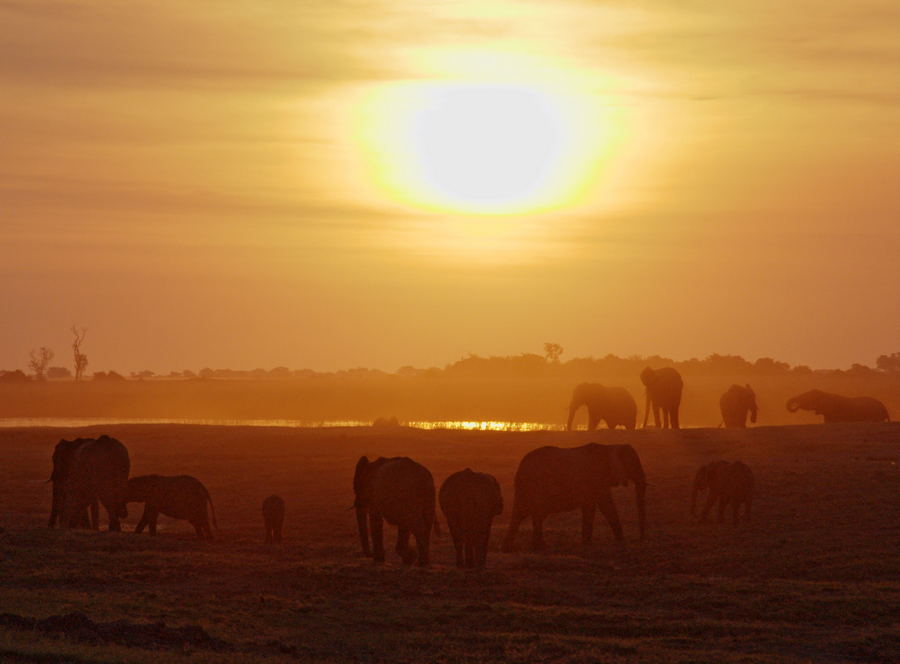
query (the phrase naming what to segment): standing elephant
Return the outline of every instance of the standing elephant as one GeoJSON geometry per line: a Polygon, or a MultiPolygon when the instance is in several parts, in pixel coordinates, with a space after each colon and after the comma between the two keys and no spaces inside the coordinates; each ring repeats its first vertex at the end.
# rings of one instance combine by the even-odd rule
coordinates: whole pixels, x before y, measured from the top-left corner
{"type": "Polygon", "coordinates": [[[156,535],[158,515],[162,514],[170,517],[189,521],[200,538],[212,539],[207,510],[207,502],[212,513],[212,521],[218,531],[213,503],[206,488],[197,478],[186,475],[176,476],[144,475],[128,479],[126,497],[127,502],[145,502],[144,512],[134,532],[139,535],[148,525],[150,536],[156,535]]]}
{"type": "Polygon", "coordinates": [[[620,424],[627,429],[633,430],[636,424],[637,410],[636,402],[628,391],[620,387],[607,387],[593,383],[582,383],[575,387],[570,404],[567,425],[567,430],[571,431],[574,417],[577,410],[582,406],[587,406],[589,418],[588,431],[596,429],[601,420],[605,420],[609,428],[613,429],[620,424]]]}
{"type": "Polygon", "coordinates": [[[695,516],[697,495],[704,491],[708,491],[707,499],[700,518],[700,522],[705,522],[712,507],[718,503],[718,521],[723,522],[725,510],[730,504],[733,510],[733,523],[738,524],[740,506],[745,504],[745,520],[749,523],[754,490],[754,479],[751,469],[738,460],[732,463],[724,461],[716,461],[703,466],[696,473],[692,493],[691,514],[695,516]]]}
{"type": "Polygon", "coordinates": [[[426,468],[406,457],[380,458],[371,462],[364,456],[357,462],[353,483],[355,498],[354,502],[360,539],[364,553],[380,563],[385,561],[383,538],[383,519],[398,528],[396,550],[406,565],[417,560],[419,566],[429,565],[430,532],[433,526],[438,531],[435,515],[435,490],[432,475],[426,468]],[[409,546],[410,533],[415,537],[417,552],[409,546]],[[371,528],[371,548],[369,538],[369,528],[371,528]]]}
{"type": "Polygon", "coordinates": [[[472,568],[485,566],[493,518],[503,512],[503,500],[499,484],[493,475],[475,472],[467,468],[448,477],[441,486],[439,493],[439,502],[453,540],[456,553],[456,563],[458,567],[472,568]]]}
{"type": "Polygon", "coordinates": [[[745,386],[733,385],[720,397],[720,408],[724,426],[730,428],[745,428],[747,416],[749,412],[751,423],[756,423],[758,411],[754,392],[749,384],[745,386]]]}
{"type": "Polygon", "coordinates": [[[660,408],[663,412],[663,428],[680,429],[679,412],[683,386],[683,381],[678,371],[670,367],[665,367],[657,370],[647,367],[641,372],[640,377],[646,388],[646,394],[645,417],[643,426],[646,427],[651,407],[653,411],[655,427],[660,427],[660,408]]]}
{"type": "Polygon", "coordinates": [[[786,408],[791,412],[795,412],[799,409],[812,410],[817,414],[823,415],[825,423],[848,422],[876,422],[889,421],[890,417],[886,407],[881,401],[868,397],[847,397],[814,389],[789,399],[786,403],[786,408]]]}
{"type": "Polygon", "coordinates": [[[57,475],[57,460],[60,460],[58,477],[54,480],[54,492],[59,481],[63,493],[58,497],[61,502],[58,517],[63,527],[75,527],[83,522],[85,512],[90,506],[93,519],[92,527],[98,528],[97,501],[103,504],[108,513],[109,531],[121,531],[119,519],[126,517],[125,491],[130,469],[130,458],[127,450],[121,442],[105,434],[96,439],[82,439],[74,441],[61,441],[60,457],[67,457],[67,464],[54,453],[54,475],[57,475]],[[62,445],[71,442],[75,445],[62,445]]]}
{"type": "Polygon", "coordinates": [[[589,544],[592,538],[595,511],[598,507],[612,528],[616,540],[620,541],[624,539],[619,518],[611,493],[611,488],[633,482],[638,510],[641,538],[645,531],[645,493],[647,484],[639,457],[631,445],[602,445],[592,443],[574,448],[544,447],[528,452],[520,463],[515,478],[515,496],[510,524],[502,545],[502,551],[512,551],[519,526],[526,517],[531,516],[533,527],[532,537],[534,550],[544,549],[543,522],[548,515],[580,509],[582,513],[582,543],[589,544]]]}
{"type": "Polygon", "coordinates": [[[62,528],[70,526],[97,529],[99,517],[99,503],[95,498],[74,524],[65,524],[62,519],[65,491],[65,484],[70,472],[73,454],[80,446],[95,439],[83,438],[78,438],[74,440],[60,440],[55,447],[52,458],[53,468],[49,481],[52,485],[52,501],[48,527],[54,528],[58,522],[62,528]]]}

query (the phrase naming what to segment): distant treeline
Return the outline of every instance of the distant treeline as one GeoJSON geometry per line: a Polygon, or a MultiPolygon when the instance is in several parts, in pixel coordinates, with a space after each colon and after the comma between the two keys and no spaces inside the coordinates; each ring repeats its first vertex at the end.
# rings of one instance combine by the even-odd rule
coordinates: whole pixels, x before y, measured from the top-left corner
{"type": "MultiPolygon", "coordinates": [[[[566,361],[552,360],[538,354],[526,353],[510,356],[486,356],[470,355],[444,367],[418,368],[406,365],[394,372],[363,368],[354,368],[331,372],[318,372],[308,369],[293,370],[283,366],[267,369],[240,370],[203,368],[198,371],[188,370],[157,374],[149,370],[130,373],[129,377],[115,371],[98,371],[90,377],[94,380],[140,380],[155,379],[188,380],[235,379],[252,380],[273,379],[384,376],[465,377],[546,377],[579,379],[586,376],[604,375],[615,376],[637,375],[645,367],[673,366],[685,375],[732,376],[826,375],[866,376],[881,373],[900,373],[900,352],[878,356],[874,367],[854,363],[849,369],[813,369],[805,365],[794,365],[764,356],[752,362],[740,356],[713,354],[703,359],[675,360],[658,355],[621,357],[609,354],[601,358],[577,358],[566,361]]],[[[19,370],[0,370],[0,382],[26,382],[33,378],[19,370]]],[[[66,367],[49,367],[46,376],[50,379],[72,379],[72,372],[66,367]]]]}

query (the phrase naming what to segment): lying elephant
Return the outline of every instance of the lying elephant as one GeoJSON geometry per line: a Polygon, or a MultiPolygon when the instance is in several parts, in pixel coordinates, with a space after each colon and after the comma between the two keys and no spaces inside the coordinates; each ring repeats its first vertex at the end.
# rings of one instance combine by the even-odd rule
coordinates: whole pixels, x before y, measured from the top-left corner
{"type": "Polygon", "coordinates": [[[538,551],[544,548],[543,521],[548,515],[580,509],[582,513],[582,543],[589,544],[592,538],[595,512],[598,507],[612,528],[616,540],[620,541],[624,539],[619,517],[611,493],[612,487],[634,483],[642,538],[645,531],[645,493],[647,484],[641,462],[634,448],[629,445],[603,445],[592,443],[574,448],[544,447],[528,452],[520,463],[515,478],[515,496],[510,524],[502,545],[502,551],[514,551],[514,541],[521,523],[528,516],[532,517],[533,530],[532,534],[533,548],[538,551]]]}
{"type": "Polygon", "coordinates": [[[285,510],[285,502],[280,496],[272,495],[263,500],[262,509],[266,534],[265,537],[265,544],[281,544],[282,540],[282,532],[285,510]]]}
{"type": "Polygon", "coordinates": [[[380,458],[371,462],[364,456],[357,462],[353,483],[355,498],[354,502],[360,539],[365,556],[373,557],[376,562],[384,562],[385,556],[383,541],[383,519],[398,528],[396,550],[406,565],[416,561],[421,567],[429,564],[430,539],[432,527],[439,532],[435,515],[435,491],[432,475],[426,468],[406,457],[380,458]],[[417,552],[409,547],[410,533],[415,537],[417,552]],[[369,540],[369,528],[371,528],[371,548],[369,540]]]}
{"type": "Polygon", "coordinates": [[[758,411],[755,394],[749,384],[745,386],[733,385],[720,397],[720,409],[724,426],[730,428],[745,428],[748,413],[751,423],[756,423],[758,411]]]}
{"type": "Polygon", "coordinates": [[[789,399],[786,403],[787,411],[794,412],[800,409],[813,411],[817,414],[823,415],[825,423],[848,422],[862,422],[866,421],[875,422],[889,421],[890,417],[884,404],[879,400],[868,397],[847,397],[814,389],[789,399]]]}
{"type": "Polygon", "coordinates": [[[620,387],[606,387],[602,385],[593,383],[582,383],[575,387],[570,403],[567,424],[567,430],[571,430],[575,414],[581,406],[586,406],[588,410],[588,431],[596,429],[601,420],[605,420],[609,428],[613,429],[620,425],[628,429],[634,429],[636,424],[637,408],[635,400],[628,391],[620,387]]]}
{"type": "Polygon", "coordinates": [[[144,512],[135,530],[136,534],[142,533],[144,527],[149,526],[150,535],[156,535],[158,515],[162,514],[173,518],[187,520],[193,525],[198,536],[202,538],[212,539],[206,505],[209,504],[214,526],[218,529],[213,504],[210,496],[204,485],[194,477],[186,475],[176,476],[144,475],[129,479],[127,483],[126,498],[127,502],[145,502],[144,512]]]}
{"type": "Polygon", "coordinates": [[[703,466],[697,471],[693,486],[691,508],[692,517],[696,515],[696,496],[704,491],[708,491],[707,499],[700,518],[700,522],[705,522],[712,507],[718,504],[718,521],[723,522],[725,510],[730,504],[733,511],[733,523],[738,524],[740,506],[745,505],[745,520],[749,523],[754,490],[754,479],[751,469],[741,462],[716,461],[703,466]]]}
{"type": "Polygon", "coordinates": [[[453,540],[456,553],[456,563],[458,567],[472,568],[485,566],[493,518],[503,512],[503,500],[499,484],[493,475],[475,472],[467,468],[448,477],[441,486],[439,493],[439,502],[453,540]]]}
{"type": "Polygon", "coordinates": [[[57,519],[63,528],[78,527],[85,524],[85,515],[90,510],[90,528],[99,529],[99,501],[107,511],[110,532],[121,530],[119,518],[126,518],[125,490],[130,470],[130,458],[127,450],[121,442],[105,434],[96,439],[61,440],[54,450],[51,480],[53,484],[53,503],[49,524],[52,528],[57,519]]]}

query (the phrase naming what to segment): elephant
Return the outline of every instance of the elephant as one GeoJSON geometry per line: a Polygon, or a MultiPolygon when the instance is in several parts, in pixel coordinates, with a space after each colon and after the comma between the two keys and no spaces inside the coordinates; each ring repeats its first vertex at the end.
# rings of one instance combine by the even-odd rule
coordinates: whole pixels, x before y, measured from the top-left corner
{"type": "Polygon", "coordinates": [[[435,512],[435,491],[433,477],[425,467],[406,457],[380,458],[370,462],[365,455],[357,461],[353,482],[355,497],[354,503],[360,540],[364,554],[382,564],[385,560],[383,541],[383,519],[398,528],[396,550],[405,565],[415,562],[421,567],[429,564],[430,539],[432,527],[439,533],[435,512]],[[415,537],[417,552],[409,546],[410,533],[415,537]],[[369,528],[371,528],[371,548],[369,540],[369,528]]]}
{"type": "Polygon", "coordinates": [[[49,481],[53,484],[51,510],[48,524],[48,528],[54,528],[58,522],[61,527],[69,525],[82,528],[97,529],[99,516],[99,503],[95,498],[82,515],[78,518],[74,524],[63,524],[62,519],[62,512],[64,501],[64,491],[65,481],[70,471],[73,452],[83,444],[93,440],[88,438],[78,438],[72,441],[63,439],[56,444],[52,458],[53,468],[49,481]]]}
{"type": "Polygon", "coordinates": [[[745,386],[733,385],[720,397],[720,408],[723,422],[726,428],[745,428],[748,411],[751,423],[756,423],[758,411],[755,394],[749,384],[745,386]]]}
{"type": "Polygon", "coordinates": [[[574,389],[568,412],[567,430],[572,431],[572,423],[576,412],[583,405],[587,407],[589,416],[588,431],[596,429],[601,419],[605,420],[609,428],[613,429],[620,424],[627,429],[633,430],[636,424],[637,410],[636,402],[628,391],[620,387],[607,387],[593,383],[581,383],[574,389]]]}
{"type": "Polygon", "coordinates": [[[503,500],[499,484],[493,475],[475,472],[469,468],[453,474],[444,481],[439,492],[439,503],[454,543],[456,554],[456,563],[458,567],[472,568],[485,566],[493,518],[503,512],[503,500]]]}
{"type": "Polygon", "coordinates": [[[262,504],[262,510],[265,526],[265,544],[282,544],[282,529],[285,511],[285,504],[283,499],[277,495],[271,495],[264,500],[262,504]]]}
{"type": "Polygon", "coordinates": [[[501,548],[506,552],[513,551],[515,538],[520,524],[526,517],[531,516],[533,525],[532,540],[534,550],[545,548],[543,537],[543,521],[548,515],[580,509],[582,513],[582,544],[591,543],[595,511],[598,507],[611,526],[616,541],[624,541],[621,524],[611,493],[612,487],[634,483],[641,537],[645,534],[645,495],[647,483],[639,456],[631,445],[603,445],[591,443],[579,447],[567,448],[548,446],[535,449],[524,456],[519,465],[515,478],[515,493],[511,520],[501,548]]]}
{"type": "Polygon", "coordinates": [[[868,397],[847,397],[822,391],[814,389],[791,398],[786,403],[787,410],[795,413],[798,409],[812,410],[817,414],[824,415],[824,423],[849,422],[875,422],[890,421],[890,417],[886,407],[881,401],[868,397]]]}
{"type": "Polygon", "coordinates": [[[160,513],[170,517],[189,521],[200,538],[213,539],[206,507],[208,502],[214,526],[218,530],[214,507],[209,493],[203,484],[196,478],[188,475],[172,476],[153,475],[136,476],[127,481],[126,502],[144,502],[145,506],[143,514],[135,529],[135,534],[140,534],[148,525],[150,535],[155,537],[157,530],[157,520],[160,513]]]}
{"type": "Polygon", "coordinates": [[[703,466],[697,471],[693,486],[691,506],[691,514],[696,516],[696,501],[698,493],[708,491],[707,499],[700,518],[700,522],[705,522],[712,507],[718,503],[718,521],[722,523],[726,508],[730,505],[733,511],[733,523],[738,524],[740,506],[745,505],[745,520],[749,523],[754,490],[754,478],[750,468],[738,460],[732,463],[725,461],[716,461],[703,466]]]}
{"type": "Polygon", "coordinates": [[[664,418],[663,428],[680,429],[679,413],[683,384],[681,376],[674,368],[666,367],[655,370],[647,366],[640,374],[641,381],[646,386],[646,398],[644,426],[646,428],[650,410],[652,405],[655,427],[660,428],[660,409],[662,409],[664,418]]]}
{"type": "Polygon", "coordinates": [[[108,527],[110,531],[121,531],[119,519],[127,516],[125,493],[130,467],[130,458],[127,450],[121,442],[105,434],[96,439],[77,439],[73,441],[61,440],[54,452],[54,470],[50,480],[54,482],[54,509],[51,513],[51,525],[54,521],[54,510],[63,528],[76,527],[84,523],[85,512],[90,508],[92,529],[99,529],[98,500],[108,512],[108,527]]]}

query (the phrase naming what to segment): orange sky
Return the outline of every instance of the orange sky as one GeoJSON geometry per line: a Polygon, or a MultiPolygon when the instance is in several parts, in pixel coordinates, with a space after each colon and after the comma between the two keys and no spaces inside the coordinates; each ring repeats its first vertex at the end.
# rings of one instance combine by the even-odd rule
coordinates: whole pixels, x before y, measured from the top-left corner
{"type": "Polygon", "coordinates": [[[771,357],[818,367],[843,367],[898,350],[900,335],[900,147],[898,143],[900,10],[895,2],[592,2],[470,1],[439,3],[247,0],[230,2],[0,0],[0,368],[25,368],[29,349],[44,344],[57,350],[57,364],[69,363],[70,324],[88,327],[89,370],[308,367],[318,369],[441,365],[467,354],[539,353],[544,340],[563,344],[565,356],[660,354],[682,359],[718,352],[771,357]],[[515,86],[560,108],[573,157],[556,171],[560,190],[510,213],[473,214],[432,198],[399,167],[405,147],[392,143],[416,117],[402,99],[474,86],[515,86]]]}

